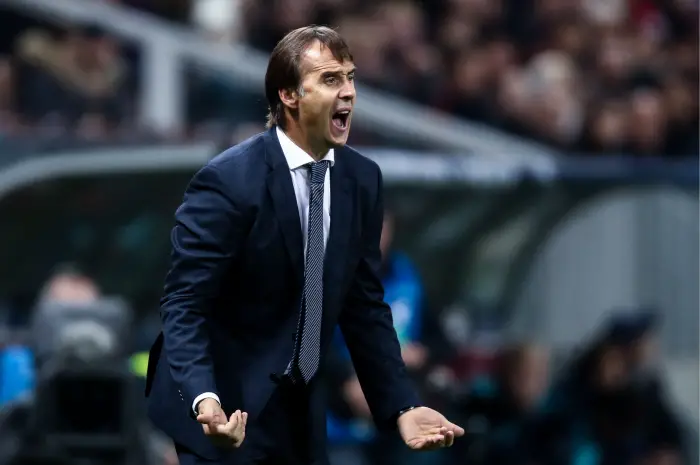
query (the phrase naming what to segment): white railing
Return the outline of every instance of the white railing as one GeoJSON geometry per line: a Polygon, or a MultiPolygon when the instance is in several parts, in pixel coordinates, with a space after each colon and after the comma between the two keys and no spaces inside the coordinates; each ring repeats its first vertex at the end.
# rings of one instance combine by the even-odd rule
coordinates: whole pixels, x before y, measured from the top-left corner
{"type": "MultiPolygon", "coordinates": [[[[184,122],[184,76],[183,69],[185,61],[220,72],[250,91],[262,93],[262,84],[267,62],[267,55],[245,46],[212,43],[189,29],[162,21],[151,16],[95,0],[0,0],[0,4],[49,20],[96,24],[116,35],[140,45],[143,54],[142,97],[140,103],[140,116],[143,122],[160,129],[168,130],[177,129],[184,122]]],[[[469,123],[428,108],[358,85],[358,100],[355,123],[366,128],[412,142],[428,143],[438,150],[454,150],[475,152],[511,159],[547,159],[556,156],[557,152],[531,142],[479,124],[469,123]]]]}
{"type": "MultiPolygon", "coordinates": [[[[103,174],[116,174],[156,172],[189,171],[193,173],[207,163],[216,153],[217,148],[214,144],[199,143],[187,145],[165,146],[116,147],[84,150],[70,150],[48,154],[38,157],[24,157],[11,164],[0,165],[0,202],[7,196],[30,185],[66,177],[93,176],[103,174]]],[[[496,160],[487,156],[470,156],[460,157],[453,154],[403,151],[369,147],[363,149],[362,153],[379,164],[387,185],[405,183],[429,185],[452,184],[478,184],[505,185],[516,183],[525,178],[547,182],[557,177],[557,166],[553,163],[529,162],[525,160],[496,160]]]]}

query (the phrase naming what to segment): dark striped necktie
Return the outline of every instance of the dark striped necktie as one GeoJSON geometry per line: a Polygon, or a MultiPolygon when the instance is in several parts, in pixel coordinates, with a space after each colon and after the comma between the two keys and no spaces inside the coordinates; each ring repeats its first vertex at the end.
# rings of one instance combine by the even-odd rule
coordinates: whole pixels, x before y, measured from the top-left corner
{"type": "Polygon", "coordinates": [[[323,222],[324,183],[329,161],[322,160],[311,164],[310,189],[307,238],[307,244],[303,291],[301,308],[296,335],[294,354],[290,367],[289,374],[294,382],[302,381],[307,385],[318,370],[320,359],[320,347],[323,306],[323,279],[325,248],[323,222]]]}

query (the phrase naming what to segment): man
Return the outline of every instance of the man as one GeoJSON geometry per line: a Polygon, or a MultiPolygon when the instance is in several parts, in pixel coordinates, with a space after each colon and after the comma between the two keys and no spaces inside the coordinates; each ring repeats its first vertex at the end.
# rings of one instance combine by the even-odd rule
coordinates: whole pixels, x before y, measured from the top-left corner
{"type": "Polygon", "coordinates": [[[270,107],[268,130],[220,154],[193,177],[178,211],[171,237],[174,250],[161,304],[163,330],[151,351],[147,389],[150,419],[175,441],[181,464],[325,464],[325,407],[318,370],[338,323],[343,332],[376,423],[382,428],[397,428],[408,446],[418,450],[450,445],[464,431],[430,408],[422,407],[408,379],[378,273],[381,261],[379,246],[383,214],[381,173],[377,165],[346,146],[355,99],[354,66],[346,43],[334,30],[316,26],[294,30],[281,40],[271,55],[265,79],[266,96],[270,107]]]}
{"type": "MultiPolygon", "coordinates": [[[[35,362],[37,362],[37,355],[29,345],[13,343],[0,349],[0,407],[17,400],[33,392],[36,383],[35,362]]],[[[69,304],[89,304],[98,300],[101,296],[101,291],[95,282],[89,277],[69,265],[63,265],[49,278],[41,290],[36,306],[51,302],[69,304]]]]}
{"type": "MultiPolygon", "coordinates": [[[[329,452],[334,464],[360,465],[365,462],[380,465],[413,465],[422,464],[439,465],[446,456],[440,453],[414,454],[402,444],[394,434],[378,434],[370,427],[371,413],[359,382],[352,369],[352,364],[341,332],[337,330],[327,358],[327,378],[330,386],[328,423],[329,452]]],[[[394,248],[393,241],[395,226],[395,217],[391,210],[385,209],[380,244],[382,263],[380,274],[384,290],[384,300],[390,305],[394,327],[401,348],[402,358],[410,377],[416,382],[419,393],[423,390],[428,372],[430,352],[423,342],[427,337],[424,325],[430,318],[422,304],[423,296],[423,286],[418,272],[410,258],[404,253],[394,248]]]]}

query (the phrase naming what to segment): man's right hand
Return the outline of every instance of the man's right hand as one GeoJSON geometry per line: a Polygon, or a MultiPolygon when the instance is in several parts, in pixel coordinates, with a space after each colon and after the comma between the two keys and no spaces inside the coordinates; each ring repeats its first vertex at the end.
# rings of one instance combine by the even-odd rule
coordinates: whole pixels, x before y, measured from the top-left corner
{"type": "Polygon", "coordinates": [[[219,403],[215,399],[207,398],[201,401],[197,407],[198,412],[197,421],[202,425],[204,433],[218,446],[236,448],[240,447],[245,437],[245,431],[248,414],[239,410],[235,411],[228,420],[219,403]]]}

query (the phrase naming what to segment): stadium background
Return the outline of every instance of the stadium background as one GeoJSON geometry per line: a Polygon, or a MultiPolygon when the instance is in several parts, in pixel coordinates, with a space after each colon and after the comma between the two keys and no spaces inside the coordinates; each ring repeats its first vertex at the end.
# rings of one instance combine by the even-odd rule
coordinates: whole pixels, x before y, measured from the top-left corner
{"type": "MultiPolygon", "coordinates": [[[[397,325],[406,325],[405,356],[416,364],[416,378],[429,400],[468,422],[469,440],[450,453],[403,458],[390,439],[373,436],[349,372],[333,373],[329,385],[336,398],[329,428],[334,464],[357,463],[499,464],[485,450],[506,447],[498,440],[501,426],[491,410],[479,411],[480,423],[470,416],[482,379],[509,384],[498,375],[512,344],[520,346],[515,369],[524,385],[545,388],[570,375],[572,358],[609,328],[613,335],[640,322],[659,337],[661,394],[683,431],[677,456],[657,455],[649,444],[614,459],[605,440],[590,440],[600,454],[593,463],[697,463],[698,399],[698,3],[690,0],[433,0],[429,1],[243,0],[0,0],[0,317],[4,323],[0,393],[5,414],[36,385],[30,320],[38,301],[85,302],[116,294],[134,311],[129,349],[134,374],[143,373],[143,355],[158,328],[157,303],[167,262],[172,215],[190,175],[218,151],[261,130],[266,110],[261,86],[268,51],[287,30],[309,23],[333,24],[347,37],[359,68],[358,101],[351,143],[380,163],[385,175],[396,257],[390,296],[397,325]],[[660,316],[649,323],[647,309],[660,316]]],[[[156,464],[174,460],[166,441],[149,431],[149,441],[156,464]]],[[[582,463],[583,452],[572,448],[564,463],[582,463]]],[[[518,413],[504,423],[519,425],[518,413]]],[[[570,420],[587,424],[583,415],[570,420]]]]}

